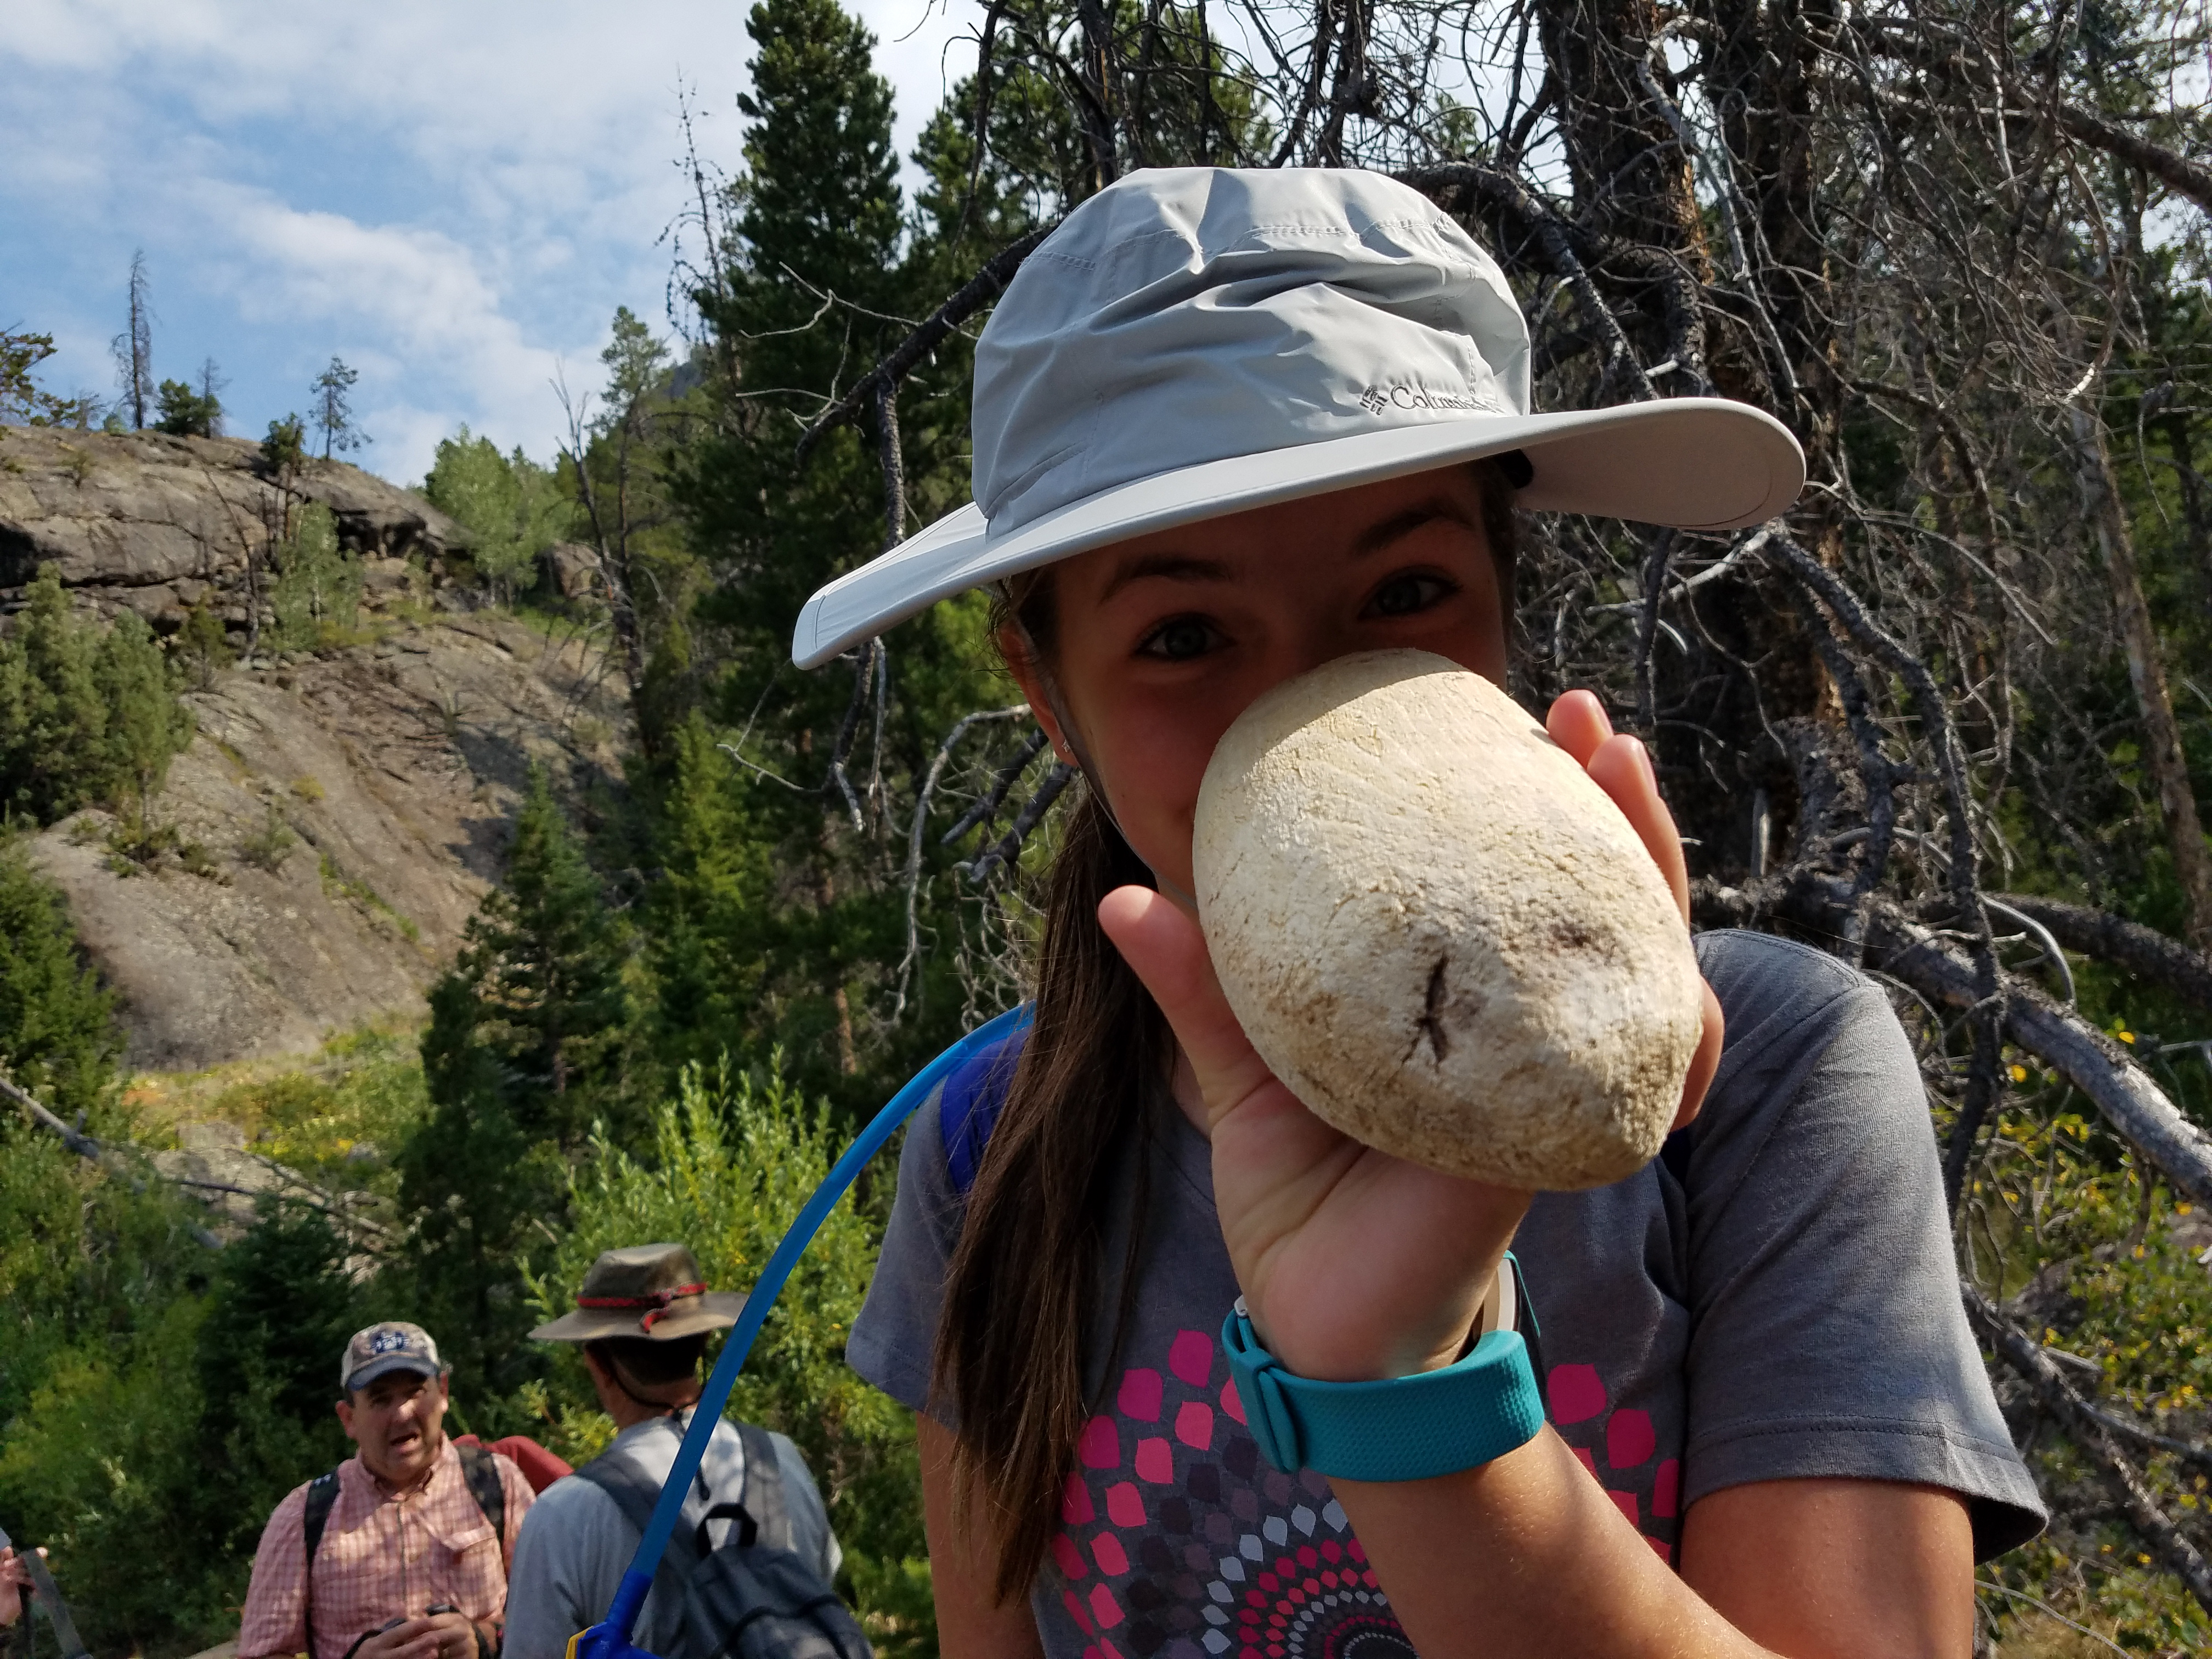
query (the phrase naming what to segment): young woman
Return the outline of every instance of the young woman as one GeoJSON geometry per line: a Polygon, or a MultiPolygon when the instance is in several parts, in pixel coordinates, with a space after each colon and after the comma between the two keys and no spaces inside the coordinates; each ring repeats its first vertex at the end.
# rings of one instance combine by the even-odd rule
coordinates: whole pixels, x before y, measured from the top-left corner
{"type": "MultiPolygon", "coordinates": [[[[1497,267],[1448,218],[1407,188],[1360,172],[1140,172],[1087,201],[1030,258],[978,345],[975,409],[976,502],[815,596],[793,650],[810,666],[963,587],[994,586],[999,645],[1060,755],[1084,775],[1056,864],[1029,1033],[955,1073],[913,1121],[884,1255],[848,1355],[861,1373],[917,1409],[939,1626],[951,1659],[1445,1655],[1966,1655],[1972,1644],[1972,1563],[2033,1535],[2040,1507],[1998,1416],[1957,1299],[1934,1145],[1912,1054],[1879,990],[1832,957],[1762,935],[1703,935],[1707,1030],[1666,1155],[1635,1177],[1594,1193],[1528,1194],[1449,1178],[1367,1150],[1325,1126],[1266,1072],[1215,985],[1189,894],[1194,797],[1216,739],[1268,687],[1351,651],[1414,646],[1505,682],[1516,507],[1580,510],[1711,529],[1763,521],[1796,495],[1802,461],[1785,430],[1753,410],[1711,399],[1530,416],[1526,329],[1497,267]],[[1358,1419],[1404,1428],[1413,1460],[1382,1461],[1316,1414],[1295,1429],[1316,1468],[1274,1468],[1224,1340],[1273,1355],[1263,1429],[1330,1383],[1359,1385],[1358,1419]],[[1501,1320],[1528,1334],[1513,1372],[1479,1370],[1476,1334],[1501,1320]],[[1480,1454],[1437,1451],[1537,1396],[1546,1410],[1480,1454]],[[1509,1298],[1500,1262],[1511,1245],[1526,1297],[1509,1298]]],[[[1550,710],[1549,730],[1618,804],[1686,904],[1683,854],[1643,748],[1578,692],[1550,710]]]]}

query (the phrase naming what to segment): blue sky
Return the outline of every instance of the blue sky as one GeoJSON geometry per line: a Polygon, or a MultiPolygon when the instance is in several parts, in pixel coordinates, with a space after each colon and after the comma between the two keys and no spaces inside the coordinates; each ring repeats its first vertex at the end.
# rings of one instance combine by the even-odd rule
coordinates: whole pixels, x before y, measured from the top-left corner
{"type": "MultiPolygon", "coordinates": [[[[228,429],[249,435],[307,401],[308,382],[334,353],[361,371],[354,405],[374,443],[355,459],[403,483],[422,475],[438,440],[462,424],[546,459],[563,427],[551,377],[592,388],[614,307],[625,303],[664,332],[669,252],[656,240],[684,205],[676,89],[694,88],[707,156],[734,169],[742,126],[732,100],[745,84],[744,3],[656,0],[634,6],[497,0],[282,7],[210,0],[5,0],[0,27],[0,325],[52,332],[59,349],[43,371],[49,390],[116,392],[108,341],[124,327],[125,282],[133,248],[144,249],[155,307],[155,374],[191,380],[210,355],[228,378],[228,429]]],[[[981,15],[973,0],[864,0],[855,8],[879,37],[878,65],[897,88],[901,152],[974,49],[954,44],[981,15]]]]}

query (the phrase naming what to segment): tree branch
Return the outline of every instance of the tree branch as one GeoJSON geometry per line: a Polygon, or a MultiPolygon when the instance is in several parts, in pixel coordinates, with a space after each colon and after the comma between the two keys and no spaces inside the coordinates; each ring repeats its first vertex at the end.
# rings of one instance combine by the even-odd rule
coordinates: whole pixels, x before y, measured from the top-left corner
{"type": "Polygon", "coordinates": [[[979,271],[823,414],[801,435],[794,453],[802,463],[817,442],[838,424],[854,418],[861,410],[873,407],[878,387],[894,387],[971,315],[997,298],[1025,259],[1053,228],[1041,227],[995,254],[979,271]]]}
{"type": "Polygon", "coordinates": [[[4,1076],[0,1076],[0,1094],[21,1107],[36,1125],[57,1135],[71,1152],[88,1159],[99,1160],[103,1149],[97,1140],[76,1130],[4,1076]]]}
{"type": "Polygon", "coordinates": [[[2212,213],[2212,168],[2144,138],[2075,106],[2062,104],[2057,106],[2058,124],[2069,136],[2146,173],[2209,213],[2212,213]]]}
{"type": "Polygon", "coordinates": [[[2002,902],[2047,927],[2061,945],[2154,981],[2199,1007],[2212,1012],[2212,961],[2157,931],[2098,909],[2033,895],[2008,893],[2002,896],[2002,902]]]}

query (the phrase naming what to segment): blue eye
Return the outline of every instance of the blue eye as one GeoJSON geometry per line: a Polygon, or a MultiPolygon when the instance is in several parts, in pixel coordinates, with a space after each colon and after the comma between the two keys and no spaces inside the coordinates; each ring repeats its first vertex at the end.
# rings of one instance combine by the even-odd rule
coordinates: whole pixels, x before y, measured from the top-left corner
{"type": "Polygon", "coordinates": [[[1139,654],[1166,661],[1187,661],[1203,654],[1215,644],[1218,631],[1202,617],[1188,617],[1171,619],[1158,627],[1139,647],[1139,654]]]}
{"type": "Polygon", "coordinates": [[[1432,573],[1407,572],[1389,578],[1376,588],[1362,612],[1363,618],[1394,618],[1419,614],[1458,590],[1455,584],[1432,573]]]}

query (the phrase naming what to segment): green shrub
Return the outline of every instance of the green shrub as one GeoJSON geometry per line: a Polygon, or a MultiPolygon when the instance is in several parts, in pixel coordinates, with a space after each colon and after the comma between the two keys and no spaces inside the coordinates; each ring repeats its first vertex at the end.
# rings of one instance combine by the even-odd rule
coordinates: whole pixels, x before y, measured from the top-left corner
{"type": "Polygon", "coordinates": [[[127,611],[105,631],[74,614],[54,565],[42,565],[11,637],[0,641],[0,809],[45,824],[91,803],[136,810],[143,828],[171,760],[191,742],[191,714],[179,701],[163,655],[143,620],[127,611]]]}
{"type": "Polygon", "coordinates": [[[0,836],[0,1071],[62,1116],[96,1109],[107,1101],[124,1040],[113,1020],[112,1000],[81,956],[64,897],[28,866],[21,844],[0,836]]]}
{"type": "Polygon", "coordinates": [[[270,599],[276,618],[275,643],[279,649],[309,650],[345,642],[358,623],[362,575],[358,560],[339,544],[333,514],[321,502],[309,502],[297,512],[290,535],[273,550],[278,573],[270,599]]]}
{"type": "Polygon", "coordinates": [[[451,438],[441,441],[422,489],[427,499],[471,532],[471,557],[477,574],[495,598],[504,603],[535,584],[537,557],[570,531],[577,513],[553,474],[528,459],[520,448],[504,457],[489,440],[473,435],[465,425],[451,438]]]}
{"type": "MultiPolygon", "coordinates": [[[[569,1182],[568,1221],[544,1274],[531,1282],[532,1300],[546,1318],[568,1310],[586,1270],[602,1249],[666,1239],[688,1244],[712,1286],[746,1291],[804,1202],[823,1180],[846,1142],[823,1103],[805,1102],[773,1066],[763,1075],[733,1075],[726,1066],[684,1070],[678,1099],[654,1112],[647,1150],[639,1157],[600,1136],[569,1182]]],[[[865,1609],[918,1641],[929,1617],[918,1471],[910,1413],[864,1382],[843,1363],[847,1334],[864,1301],[880,1242],[878,1228],[848,1194],[829,1216],[768,1320],[731,1396],[730,1413],[790,1435],[805,1454],[823,1492],[865,1609]]],[[[554,1417],[570,1425],[595,1411],[580,1358],[563,1353],[548,1391],[554,1417]]]]}

